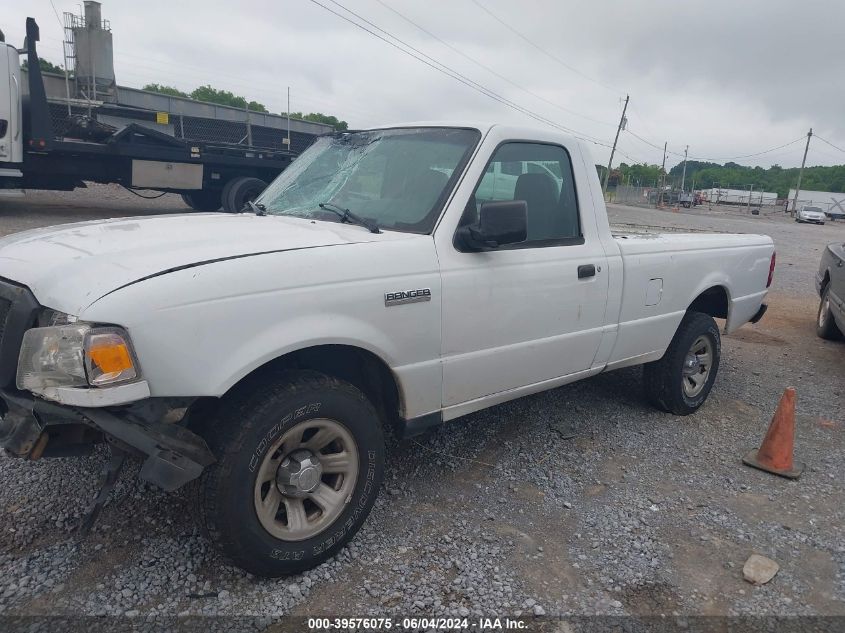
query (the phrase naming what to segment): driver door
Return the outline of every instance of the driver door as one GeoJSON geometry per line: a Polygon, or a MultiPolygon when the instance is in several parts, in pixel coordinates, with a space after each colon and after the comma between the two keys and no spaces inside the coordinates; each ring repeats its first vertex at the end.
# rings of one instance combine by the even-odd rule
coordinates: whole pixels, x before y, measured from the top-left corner
{"type": "Polygon", "coordinates": [[[460,224],[476,222],[478,210],[485,201],[525,200],[527,204],[527,241],[482,252],[465,252],[456,244],[440,250],[443,304],[442,330],[443,408],[489,397],[591,369],[602,338],[608,287],[606,259],[593,222],[586,221],[581,212],[569,151],[561,145],[527,142],[505,142],[496,149],[465,210],[460,224]]]}

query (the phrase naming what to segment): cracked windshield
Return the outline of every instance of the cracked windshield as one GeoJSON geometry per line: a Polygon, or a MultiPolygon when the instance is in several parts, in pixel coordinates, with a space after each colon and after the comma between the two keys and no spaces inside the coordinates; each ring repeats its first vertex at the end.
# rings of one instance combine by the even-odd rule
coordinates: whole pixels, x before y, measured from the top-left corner
{"type": "Polygon", "coordinates": [[[376,223],[381,229],[426,233],[431,230],[458,174],[463,168],[480,137],[478,130],[440,128],[414,128],[381,130],[321,137],[269,186],[257,202],[265,206],[268,214],[283,215],[330,221],[341,221],[338,214],[323,207],[330,206],[344,210],[376,223]]]}

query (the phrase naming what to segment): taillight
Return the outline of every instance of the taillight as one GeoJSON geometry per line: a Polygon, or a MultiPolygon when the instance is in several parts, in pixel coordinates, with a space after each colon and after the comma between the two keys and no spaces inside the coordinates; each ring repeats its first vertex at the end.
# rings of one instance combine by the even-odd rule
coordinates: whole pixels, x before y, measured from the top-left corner
{"type": "Polygon", "coordinates": [[[774,251],[771,257],[770,265],[767,283],[766,288],[770,287],[772,282],[776,263],[776,254],[774,251]]]}

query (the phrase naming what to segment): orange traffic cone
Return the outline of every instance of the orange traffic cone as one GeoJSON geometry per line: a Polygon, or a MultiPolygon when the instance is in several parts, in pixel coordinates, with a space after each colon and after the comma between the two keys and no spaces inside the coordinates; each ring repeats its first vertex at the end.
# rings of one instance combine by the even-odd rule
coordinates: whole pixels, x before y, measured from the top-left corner
{"type": "Polygon", "coordinates": [[[797,479],[804,469],[804,464],[793,464],[793,457],[795,412],[795,397],[796,391],[792,386],[785,390],[774,415],[760,449],[749,452],[743,459],[743,463],[767,472],[793,479],[797,479]]]}

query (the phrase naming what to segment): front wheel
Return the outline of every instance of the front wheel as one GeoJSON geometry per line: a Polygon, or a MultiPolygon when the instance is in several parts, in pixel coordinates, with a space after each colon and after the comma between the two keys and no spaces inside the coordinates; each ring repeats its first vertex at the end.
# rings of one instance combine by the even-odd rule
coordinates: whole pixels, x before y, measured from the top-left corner
{"type": "Polygon", "coordinates": [[[288,373],[258,383],[225,400],[204,434],[218,461],[204,472],[198,491],[198,506],[201,522],[214,543],[240,567],[258,576],[277,577],[310,569],[336,554],[358,531],[374,504],[383,475],[385,446],[377,413],[365,396],[354,385],[311,371],[288,373]]]}
{"type": "Polygon", "coordinates": [[[644,380],[647,397],[651,403],[659,409],[679,415],[690,415],[703,404],[711,390],[717,374],[720,360],[721,344],[718,326],[711,316],[697,312],[688,312],[684,317],[663,357],[660,360],[644,365],[644,380]]]}
{"type": "Polygon", "coordinates": [[[835,321],[831,310],[830,301],[830,287],[828,284],[825,288],[822,294],[817,314],[817,321],[816,332],[818,337],[828,340],[838,340],[842,338],[842,334],[835,321]]]}

